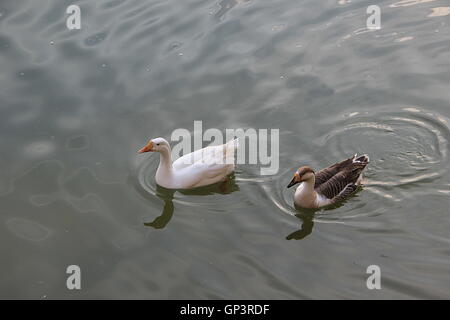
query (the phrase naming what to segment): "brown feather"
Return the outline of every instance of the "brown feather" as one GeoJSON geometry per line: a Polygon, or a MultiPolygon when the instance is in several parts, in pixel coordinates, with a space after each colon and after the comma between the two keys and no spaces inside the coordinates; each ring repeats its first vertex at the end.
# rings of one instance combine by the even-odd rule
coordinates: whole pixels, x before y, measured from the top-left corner
{"type": "Polygon", "coordinates": [[[335,204],[345,200],[352,194],[357,190],[358,186],[355,184],[348,184],[340,193],[333,198],[331,203],[329,204],[335,204]]]}
{"type": "Polygon", "coordinates": [[[343,168],[347,167],[351,164],[354,157],[351,157],[347,159],[330,166],[321,170],[315,174],[315,189],[335,175],[340,172],[343,168]]]}
{"type": "Polygon", "coordinates": [[[314,171],[311,167],[307,166],[303,166],[298,169],[299,178],[300,176],[301,178],[304,174],[309,173],[314,173],[314,171]]]}
{"type": "Polygon", "coordinates": [[[336,197],[345,190],[348,185],[356,185],[358,179],[361,173],[366,166],[368,162],[353,162],[354,157],[350,158],[322,170],[317,173],[316,176],[315,190],[329,199],[332,199],[336,197]]]}

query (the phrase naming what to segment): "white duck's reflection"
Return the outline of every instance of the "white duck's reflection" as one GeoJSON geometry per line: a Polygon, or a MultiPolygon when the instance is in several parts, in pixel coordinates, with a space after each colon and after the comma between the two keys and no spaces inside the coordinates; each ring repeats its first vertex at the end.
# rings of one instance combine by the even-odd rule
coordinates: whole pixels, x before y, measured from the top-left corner
{"type": "Polygon", "coordinates": [[[172,217],[175,209],[173,202],[174,194],[178,192],[185,195],[196,196],[204,196],[216,194],[229,194],[239,190],[239,187],[236,183],[234,174],[230,174],[225,181],[217,183],[212,185],[206,186],[190,189],[169,189],[156,185],[156,196],[164,201],[164,205],[163,209],[162,214],[154,219],[153,221],[144,223],[145,226],[152,227],[156,229],[160,229],[164,228],[168,224],[172,217]]]}

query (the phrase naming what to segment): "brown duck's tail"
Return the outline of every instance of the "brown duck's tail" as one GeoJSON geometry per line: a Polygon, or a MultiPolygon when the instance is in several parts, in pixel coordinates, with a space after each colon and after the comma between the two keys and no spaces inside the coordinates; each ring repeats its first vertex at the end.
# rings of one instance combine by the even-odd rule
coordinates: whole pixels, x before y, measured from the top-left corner
{"type": "Polygon", "coordinates": [[[357,156],[356,154],[353,159],[353,163],[368,164],[370,161],[369,156],[365,154],[363,155],[362,155],[358,157],[357,156]]]}

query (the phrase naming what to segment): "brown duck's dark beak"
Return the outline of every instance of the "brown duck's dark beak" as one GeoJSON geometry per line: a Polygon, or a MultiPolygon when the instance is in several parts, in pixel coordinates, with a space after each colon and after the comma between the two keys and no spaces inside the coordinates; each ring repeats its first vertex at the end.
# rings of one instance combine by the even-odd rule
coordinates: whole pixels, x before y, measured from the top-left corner
{"type": "Polygon", "coordinates": [[[298,183],[299,183],[299,180],[298,180],[296,175],[294,175],[294,176],[290,183],[288,184],[287,188],[289,188],[293,186],[298,183]]]}

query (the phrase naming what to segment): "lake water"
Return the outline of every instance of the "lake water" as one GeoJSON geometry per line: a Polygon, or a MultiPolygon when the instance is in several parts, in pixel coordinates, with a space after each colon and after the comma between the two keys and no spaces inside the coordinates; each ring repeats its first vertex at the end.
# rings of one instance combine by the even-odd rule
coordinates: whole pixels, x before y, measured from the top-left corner
{"type": "Polygon", "coordinates": [[[450,298],[450,175],[449,166],[450,116],[450,4],[443,0],[372,1],[224,0],[148,1],[4,0],[0,1],[0,251],[1,255],[0,298],[53,299],[57,298],[284,299],[322,298],[329,299],[450,298]],[[154,154],[136,155],[136,151],[151,138],[161,136],[168,139],[175,128],[193,129],[194,120],[201,120],[205,128],[278,128],[280,132],[280,167],[277,175],[260,176],[258,165],[238,165],[236,175],[224,188],[209,188],[184,194],[156,188],[154,178],[158,157],[154,154]],[[292,189],[285,188],[297,167],[304,164],[319,169],[359,152],[370,154],[365,188],[338,208],[313,212],[295,210],[292,189]],[[81,30],[66,29],[66,8],[73,3],[81,7],[81,30]],[[381,30],[366,29],[366,8],[373,3],[381,7],[381,30]],[[77,264],[81,269],[81,290],[66,289],[66,267],[77,264]],[[368,290],[366,267],[377,264],[381,271],[381,290],[368,290]]]}

